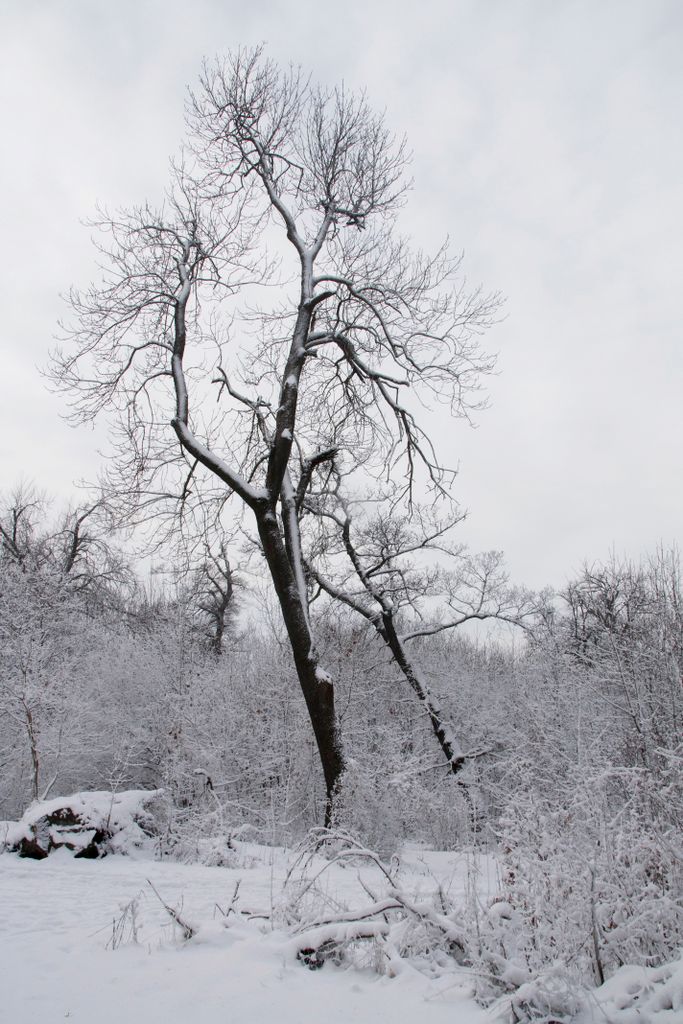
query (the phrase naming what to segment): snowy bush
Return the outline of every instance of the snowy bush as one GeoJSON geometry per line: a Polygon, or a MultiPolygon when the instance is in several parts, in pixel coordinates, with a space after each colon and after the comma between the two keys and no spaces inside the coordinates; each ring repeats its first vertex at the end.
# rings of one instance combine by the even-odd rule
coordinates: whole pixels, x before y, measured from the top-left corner
{"type": "Polygon", "coordinates": [[[529,1018],[547,1011],[571,1016],[581,993],[601,984],[624,964],[658,966],[673,960],[683,943],[683,861],[680,844],[683,795],[678,758],[673,758],[657,777],[645,771],[607,769],[589,778],[579,778],[560,807],[551,795],[542,795],[532,786],[516,795],[500,823],[501,896],[489,906],[470,906],[470,932],[477,935],[477,951],[473,960],[480,974],[479,994],[486,1002],[513,988],[522,993],[529,1018]]]}
{"type": "Polygon", "coordinates": [[[194,863],[217,867],[238,867],[247,866],[249,860],[239,851],[236,840],[256,831],[248,825],[230,825],[225,810],[217,801],[210,812],[205,806],[182,808],[173,808],[158,839],[158,856],[186,863],[194,863]]]}

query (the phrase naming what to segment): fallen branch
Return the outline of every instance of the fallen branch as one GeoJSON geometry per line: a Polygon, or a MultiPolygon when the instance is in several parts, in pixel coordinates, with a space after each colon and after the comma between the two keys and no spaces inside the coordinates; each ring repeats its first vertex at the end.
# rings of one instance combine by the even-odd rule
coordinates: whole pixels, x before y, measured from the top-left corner
{"type": "Polygon", "coordinates": [[[184,940],[189,940],[193,938],[195,934],[195,929],[179,916],[179,912],[165,902],[151,881],[147,879],[148,884],[165,910],[174,922],[182,931],[184,940]]]}

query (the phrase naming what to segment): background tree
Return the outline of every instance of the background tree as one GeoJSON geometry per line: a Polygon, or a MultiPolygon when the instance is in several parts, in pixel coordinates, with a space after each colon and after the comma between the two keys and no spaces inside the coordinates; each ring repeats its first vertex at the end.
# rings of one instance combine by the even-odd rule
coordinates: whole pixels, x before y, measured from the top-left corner
{"type": "Polygon", "coordinates": [[[93,743],[86,690],[93,661],[109,648],[107,632],[122,615],[131,593],[132,576],[125,560],[105,536],[105,508],[100,502],[70,510],[57,517],[50,514],[50,503],[32,487],[24,484],[0,500],[0,746],[5,758],[8,796],[14,804],[46,795],[59,782],[66,783],[91,756],[79,747],[93,743]]]}
{"type": "Polygon", "coordinates": [[[606,564],[585,565],[582,574],[564,590],[555,636],[563,654],[579,664],[585,699],[591,701],[592,711],[584,727],[584,738],[601,723],[610,722],[609,737],[602,741],[613,746],[614,758],[655,771],[663,752],[671,749],[681,735],[681,710],[683,671],[683,610],[679,554],[675,548],[667,551],[663,548],[641,565],[612,557],[606,564]]]}
{"type": "Polygon", "coordinates": [[[133,574],[123,554],[112,542],[112,518],[106,502],[102,498],[66,509],[56,520],[50,513],[50,502],[31,485],[22,484],[6,495],[0,496],[0,558],[24,567],[43,568],[55,575],[67,578],[71,590],[87,591],[89,601],[100,600],[117,588],[125,591],[133,585],[133,574]]]}
{"type": "Polygon", "coordinates": [[[37,524],[44,513],[45,501],[32,485],[20,484],[9,495],[3,495],[0,507],[0,553],[4,560],[21,564],[28,558],[39,559],[42,545],[37,538],[37,524]]]}
{"type": "Polygon", "coordinates": [[[187,591],[188,601],[194,604],[198,618],[197,628],[206,640],[209,647],[218,658],[222,655],[228,637],[235,637],[238,606],[236,592],[244,587],[244,583],[235,568],[229,552],[227,539],[222,538],[215,543],[205,539],[198,564],[189,570],[184,586],[187,591]]]}

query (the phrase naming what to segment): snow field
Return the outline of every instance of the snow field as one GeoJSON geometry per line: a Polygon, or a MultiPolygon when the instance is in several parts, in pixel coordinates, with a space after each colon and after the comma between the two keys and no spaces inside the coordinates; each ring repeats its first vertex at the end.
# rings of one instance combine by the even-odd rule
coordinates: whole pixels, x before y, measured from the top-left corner
{"type": "MultiPolygon", "coordinates": [[[[231,902],[238,881],[237,909],[272,914],[290,858],[282,850],[239,844],[244,868],[216,868],[113,856],[98,861],[76,860],[66,851],[57,851],[44,861],[26,861],[7,853],[0,858],[0,1020],[20,1024],[69,1020],[101,1024],[210,1024],[274,1022],[287,1024],[364,1022],[478,1024],[490,1019],[473,1001],[467,977],[427,978],[408,965],[393,979],[370,970],[349,970],[327,963],[322,970],[308,970],[296,959],[291,937],[260,918],[239,919],[233,911],[225,928],[223,913],[231,902]],[[186,943],[147,882],[197,931],[186,943]]],[[[437,878],[445,886],[466,885],[466,864],[457,854],[424,854],[409,850],[401,870],[403,886],[424,894],[433,889],[437,878]]],[[[323,876],[328,899],[350,906],[358,896],[357,869],[332,866],[323,876]]],[[[487,886],[493,879],[485,863],[482,875],[487,886]]],[[[362,873],[372,885],[371,869],[362,873]]]]}

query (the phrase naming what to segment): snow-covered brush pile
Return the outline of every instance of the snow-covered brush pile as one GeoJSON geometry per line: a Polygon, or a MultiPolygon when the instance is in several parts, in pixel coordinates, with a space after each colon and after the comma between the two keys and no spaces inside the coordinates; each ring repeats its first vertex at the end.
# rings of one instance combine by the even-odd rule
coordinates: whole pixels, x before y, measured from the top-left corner
{"type": "Polygon", "coordinates": [[[436,894],[425,898],[405,889],[399,880],[400,864],[396,858],[388,865],[349,833],[321,828],[312,830],[300,849],[286,876],[278,904],[274,910],[276,923],[293,935],[290,945],[300,960],[311,968],[321,967],[327,961],[361,967],[372,967],[380,973],[395,976],[408,966],[434,976],[453,970],[466,959],[467,938],[461,923],[456,918],[441,886],[436,884],[436,894]],[[341,865],[355,876],[355,890],[342,903],[326,887],[328,871],[341,865]]]}
{"type": "Polygon", "coordinates": [[[290,933],[289,951],[313,970],[331,962],[339,966],[369,968],[390,978],[413,971],[435,979],[451,977],[454,984],[470,983],[471,991],[481,1003],[490,1007],[493,1021],[562,1021],[574,1019],[585,1004],[584,991],[567,972],[559,968],[536,973],[486,943],[495,930],[495,924],[510,908],[501,896],[486,891],[477,875],[476,856],[469,859],[466,883],[453,892],[433,876],[426,892],[417,890],[415,877],[404,873],[398,858],[387,864],[347,832],[313,829],[287,873],[278,905],[274,909],[274,921],[290,933]],[[329,873],[342,865],[356,877],[356,892],[341,903],[325,884],[329,873]]]}
{"type": "Polygon", "coordinates": [[[84,792],[33,803],[18,822],[0,822],[0,851],[16,852],[23,857],[42,859],[58,848],[71,851],[75,857],[98,858],[110,853],[129,854],[142,851],[152,852],[159,827],[151,807],[163,796],[161,790],[131,790],[118,793],[103,791],[84,792]]]}

